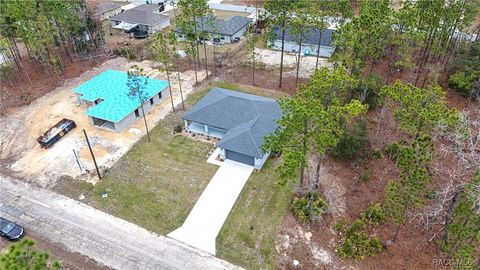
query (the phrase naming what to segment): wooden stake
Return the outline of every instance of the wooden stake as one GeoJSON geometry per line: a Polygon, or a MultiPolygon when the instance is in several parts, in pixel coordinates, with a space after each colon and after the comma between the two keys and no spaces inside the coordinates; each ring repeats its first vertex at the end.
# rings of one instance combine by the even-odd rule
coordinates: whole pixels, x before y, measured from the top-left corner
{"type": "Polygon", "coordinates": [[[87,134],[84,128],[83,131],[83,132],[85,136],[87,143],[89,149],[95,166],[99,179],[101,179],[101,175],[99,169],[97,165],[96,160],[91,147],[87,134]]]}

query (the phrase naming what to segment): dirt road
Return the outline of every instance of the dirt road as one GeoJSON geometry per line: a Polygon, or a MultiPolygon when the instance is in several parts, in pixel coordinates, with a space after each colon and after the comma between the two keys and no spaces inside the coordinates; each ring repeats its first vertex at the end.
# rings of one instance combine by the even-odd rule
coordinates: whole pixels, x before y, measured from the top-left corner
{"type": "Polygon", "coordinates": [[[12,220],[24,226],[26,230],[42,236],[52,242],[64,245],[72,251],[93,258],[98,262],[112,268],[129,270],[146,269],[196,269],[200,270],[227,269],[242,269],[207,253],[195,249],[175,240],[152,233],[138,226],[102,212],[84,204],[49,191],[16,181],[5,176],[0,176],[0,184],[2,191],[0,195],[0,215],[12,220]]]}

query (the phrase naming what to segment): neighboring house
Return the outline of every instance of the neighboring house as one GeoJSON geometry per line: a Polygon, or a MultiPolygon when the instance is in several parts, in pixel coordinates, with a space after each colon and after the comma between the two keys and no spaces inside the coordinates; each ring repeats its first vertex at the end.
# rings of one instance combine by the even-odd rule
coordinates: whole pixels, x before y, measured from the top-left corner
{"type": "MultiPolygon", "coordinates": [[[[313,28],[306,28],[303,34],[302,43],[302,50],[301,54],[306,55],[317,55],[318,42],[320,37],[320,30],[313,28]]],[[[323,29],[321,36],[321,42],[320,51],[319,55],[326,58],[331,57],[335,49],[332,43],[332,35],[335,30],[331,29],[323,29]]],[[[290,28],[285,29],[284,52],[294,52],[298,53],[299,47],[299,36],[292,34],[290,28]]],[[[282,46],[282,30],[278,27],[273,27],[272,32],[275,38],[274,41],[269,43],[270,46],[277,50],[281,50],[282,46]]]]}
{"type": "MultiPolygon", "coordinates": [[[[78,102],[82,104],[88,108],[86,113],[92,125],[109,130],[120,132],[132,124],[139,118],[143,116],[138,98],[128,96],[130,90],[126,84],[128,77],[127,73],[113,70],[107,70],[74,89],[78,102]]],[[[145,114],[155,105],[163,101],[170,94],[170,90],[168,82],[160,80],[147,78],[147,82],[145,91],[148,98],[143,105],[145,114]]]]}
{"type": "Polygon", "coordinates": [[[112,24],[112,28],[121,29],[127,31],[131,30],[134,28],[141,31],[149,34],[153,34],[169,26],[170,24],[170,20],[168,16],[160,14],[160,10],[161,6],[157,4],[145,4],[127,10],[110,18],[112,24]]]}
{"type": "Polygon", "coordinates": [[[122,12],[122,4],[121,4],[117,2],[106,2],[102,1],[96,6],[96,10],[95,16],[97,16],[102,21],[109,18],[122,12]]]}
{"type": "Polygon", "coordinates": [[[216,146],[220,149],[220,158],[232,160],[253,166],[257,169],[260,169],[270,154],[265,152],[261,148],[263,144],[265,136],[275,131],[277,127],[276,120],[281,118],[281,110],[277,102],[273,99],[220,88],[214,88],[192,108],[183,115],[186,131],[202,134],[220,139],[216,146]]]}
{"type": "MultiPolygon", "coordinates": [[[[218,20],[213,18],[210,20],[205,17],[197,20],[197,30],[203,30],[209,33],[211,37],[210,40],[211,41],[218,44],[231,43],[237,38],[242,37],[246,31],[248,26],[252,21],[252,19],[247,17],[241,16],[232,16],[224,20],[219,18],[218,20]],[[211,21],[211,24],[206,22],[211,21]]],[[[178,27],[175,31],[178,40],[183,41],[185,40],[185,36],[178,27]]]]}

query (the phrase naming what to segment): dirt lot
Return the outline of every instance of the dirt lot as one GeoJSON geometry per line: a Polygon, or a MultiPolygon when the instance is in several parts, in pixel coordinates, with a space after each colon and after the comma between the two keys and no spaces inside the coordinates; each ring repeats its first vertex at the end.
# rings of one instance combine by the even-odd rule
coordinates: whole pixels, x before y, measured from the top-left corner
{"type": "MultiPolygon", "coordinates": [[[[166,79],[166,75],[151,68],[151,62],[147,61],[139,63],[128,62],[123,58],[116,58],[106,62],[102,65],[87,72],[76,78],[68,80],[54,91],[37,100],[30,105],[20,108],[15,112],[0,118],[0,126],[4,127],[0,132],[1,143],[0,156],[3,167],[13,171],[21,177],[26,177],[43,186],[49,186],[61,175],[67,175],[75,177],[81,174],[73,153],[73,149],[80,153],[80,162],[90,171],[94,171],[93,163],[87,151],[86,143],[83,136],[82,129],[86,129],[97,156],[97,162],[100,167],[111,167],[144,133],[144,125],[142,121],[138,121],[121,133],[112,132],[95,128],[90,124],[84,108],[78,104],[73,93],[73,88],[90,79],[94,76],[108,69],[126,70],[135,63],[144,68],[148,75],[153,78],[166,79]],[[37,137],[63,118],[73,119],[78,127],[48,150],[39,147],[36,141],[37,137]]],[[[147,114],[147,119],[151,128],[171,110],[170,99],[168,98],[147,114]]],[[[194,79],[193,71],[182,72],[182,87],[185,96],[193,89],[194,79]]],[[[178,87],[176,74],[171,74],[172,90],[175,104],[180,104],[180,95],[178,87]]],[[[200,71],[199,77],[200,81],[205,77],[205,73],[200,71]]]]}
{"type": "MultiPolygon", "coordinates": [[[[333,229],[334,225],[341,216],[350,221],[358,217],[361,211],[374,202],[383,202],[384,190],[388,181],[399,178],[395,164],[387,157],[378,158],[362,157],[360,161],[347,161],[329,158],[323,162],[324,169],[321,174],[319,191],[328,201],[331,208],[329,213],[322,218],[321,222],[313,224],[302,223],[289,212],[285,215],[276,240],[276,246],[278,254],[279,269],[412,269],[450,269],[446,266],[434,266],[434,259],[447,259],[435,243],[438,236],[439,228],[438,224],[431,224],[428,228],[420,215],[410,214],[406,224],[401,227],[397,241],[392,245],[387,246],[384,251],[371,258],[367,258],[361,261],[343,260],[336,255],[335,248],[340,236],[333,229]],[[369,175],[368,179],[361,179],[366,171],[369,175]]],[[[378,121],[379,109],[369,111],[370,118],[367,153],[376,149],[382,149],[387,143],[411,138],[406,134],[396,130],[392,115],[386,114],[380,124],[378,121]]],[[[465,110],[473,114],[480,114],[480,102],[474,103],[449,91],[448,95],[449,105],[461,110],[465,110]]],[[[395,225],[388,223],[383,225],[376,226],[368,230],[367,234],[378,237],[383,244],[392,238],[395,231],[395,225]]],[[[455,170],[453,159],[438,156],[437,160],[442,163],[441,167],[455,170]]],[[[444,184],[436,173],[432,179],[432,185],[428,188],[439,189],[444,184]]],[[[435,202],[427,199],[425,208],[435,202]]]]}
{"type": "MultiPolygon", "coordinates": [[[[257,67],[255,70],[255,86],[274,90],[291,94],[295,92],[297,88],[295,80],[296,72],[296,54],[284,53],[284,67],[282,87],[280,89],[278,80],[279,76],[280,57],[281,53],[275,50],[255,48],[256,52],[260,55],[256,58],[257,67]],[[259,65],[260,62],[264,64],[259,65]]],[[[222,80],[238,84],[252,84],[252,67],[249,59],[244,49],[233,59],[228,62],[228,65],[218,69],[219,77],[222,80]]],[[[315,71],[316,60],[316,56],[302,56],[299,73],[299,83],[304,83],[308,82],[310,75],[315,71]]],[[[319,58],[319,67],[331,67],[332,65],[327,59],[319,58]]]]}
{"type": "MultiPolygon", "coordinates": [[[[0,84],[0,116],[4,116],[10,113],[15,107],[27,105],[51,91],[56,87],[61,86],[64,80],[74,78],[87,71],[99,65],[106,60],[104,56],[95,57],[79,61],[71,60],[65,56],[61,56],[61,60],[64,68],[63,74],[57,77],[53,77],[52,81],[49,80],[47,75],[40,64],[34,60],[30,59],[24,55],[21,62],[23,69],[19,79],[12,75],[12,80],[1,79],[0,84]]],[[[19,48],[21,52],[27,54],[19,43],[19,48]]]]}
{"type": "Polygon", "coordinates": [[[250,13],[240,12],[229,11],[212,9],[213,15],[218,19],[225,19],[229,17],[236,16],[242,16],[246,17],[250,15],[250,13]]]}
{"type": "MultiPolygon", "coordinates": [[[[280,63],[281,53],[280,51],[265,49],[260,49],[256,48],[255,51],[258,55],[258,61],[262,62],[269,67],[280,68],[280,63]]],[[[301,56],[299,75],[300,78],[309,78],[316,68],[316,56],[301,56]]],[[[289,53],[285,53],[283,61],[286,71],[284,74],[285,77],[295,77],[296,75],[297,54],[289,53]]],[[[324,58],[319,58],[319,68],[324,67],[332,68],[330,67],[334,66],[324,58]]]]}

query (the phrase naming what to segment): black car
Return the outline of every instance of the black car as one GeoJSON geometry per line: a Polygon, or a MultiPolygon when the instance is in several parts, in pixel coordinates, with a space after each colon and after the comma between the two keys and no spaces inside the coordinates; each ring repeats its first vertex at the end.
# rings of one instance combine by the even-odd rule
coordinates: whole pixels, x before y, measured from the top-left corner
{"type": "Polygon", "coordinates": [[[12,241],[19,240],[24,234],[24,229],[20,226],[3,218],[0,217],[0,235],[12,241]]]}

